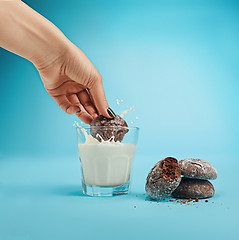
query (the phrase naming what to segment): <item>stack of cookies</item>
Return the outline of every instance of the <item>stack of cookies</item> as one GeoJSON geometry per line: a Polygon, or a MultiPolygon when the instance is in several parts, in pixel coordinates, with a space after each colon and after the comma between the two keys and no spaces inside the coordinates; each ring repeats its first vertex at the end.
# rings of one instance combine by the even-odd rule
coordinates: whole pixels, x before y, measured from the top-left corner
{"type": "Polygon", "coordinates": [[[213,165],[206,161],[201,159],[191,159],[193,158],[184,159],[178,162],[176,158],[168,157],[155,164],[149,173],[147,177],[145,188],[146,192],[151,199],[156,200],[160,200],[172,194],[173,197],[180,198],[208,198],[213,196],[215,192],[214,188],[212,183],[208,181],[217,178],[217,172],[213,165]]]}
{"type": "Polygon", "coordinates": [[[196,159],[188,158],[189,159],[184,159],[180,161],[179,162],[179,168],[180,166],[182,176],[183,176],[179,185],[172,193],[172,197],[173,196],[177,198],[208,198],[213,196],[215,192],[214,188],[212,184],[209,180],[212,180],[217,178],[217,172],[214,166],[208,162],[204,160],[200,159],[196,159]]]}

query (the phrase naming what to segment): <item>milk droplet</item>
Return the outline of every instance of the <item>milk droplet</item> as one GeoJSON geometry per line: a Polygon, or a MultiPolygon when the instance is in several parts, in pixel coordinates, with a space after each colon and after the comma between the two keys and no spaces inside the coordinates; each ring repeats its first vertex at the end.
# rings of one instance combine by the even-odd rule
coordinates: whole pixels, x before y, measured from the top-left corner
{"type": "Polygon", "coordinates": [[[121,113],[120,117],[122,117],[122,118],[129,112],[134,109],[134,106],[132,107],[131,108],[126,110],[121,113]]]}

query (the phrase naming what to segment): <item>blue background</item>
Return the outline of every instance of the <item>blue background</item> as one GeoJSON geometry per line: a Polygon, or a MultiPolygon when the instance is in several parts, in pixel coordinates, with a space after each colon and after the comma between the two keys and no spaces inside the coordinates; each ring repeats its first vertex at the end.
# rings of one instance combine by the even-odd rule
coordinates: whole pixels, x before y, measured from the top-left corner
{"type": "Polygon", "coordinates": [[[239,231],[238,216],[238,176],[239,96],[239,1],[54,1],[27,1],[27,3],[59,27],[71,41],[83,50],[102,75],[107,98],[112,108],[119,114],[127,105],[135,107],[135,111],[128,114],[126,118],[129,124],[140,127],[140,136],[137,155],[134,163],[132,188],[130,195],[111,198],[96,198],[84,197],[81,192],[80,179],[80,169],[77,153],[76,134],[72,123],[78,118],[65,114],[50,97],[44,89],[37,71],[30,62],[0,48],[0,204],[0,239],[147,239],[151,238],[180,239],[199,239],[212,237],[218,239],[237,239],[239,231]],[[213,163],[218,170],[219,178],[213,182],[216,190],[216,195],[206,203],[202,201],[195,205],[182,205],[170,202],[159,203],[148,201],[144,192],[145,179],[152,166],[158,161],[167,156],[173,156],[179,159],[190,157],[203,158],[213,163]],[[120,105],[116,105],[116,99],[123,99],[120,105]]]}

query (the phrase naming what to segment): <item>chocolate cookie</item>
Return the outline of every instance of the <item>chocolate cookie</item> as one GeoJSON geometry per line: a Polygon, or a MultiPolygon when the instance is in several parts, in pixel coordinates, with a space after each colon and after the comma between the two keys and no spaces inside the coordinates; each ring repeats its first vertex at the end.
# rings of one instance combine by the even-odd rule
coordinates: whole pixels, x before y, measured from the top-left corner
{"type": "Polygon", "coordinates": [[[207,180],[208,179],[216,179],[217,177],[217,172],[214,166],[208,162],[204,160],[200,159],[196,159],[188,158],[189,159],[184,159],[178,162],[181,169],[181,174],[186,177],[190,178],[203,179],[207,180]]]}
{"type": "Polygon", "coordinates": [[[147,195],[154,200],[159,200],[166,197],[172,193],[178,186],[181,180],[181,174],[177,159],[170,157],[168,157],[164,159],[155,164],[154,166],[149,173],[147,177],[145,188],[147,195]]]}
{"type": "Polygon", "coordinates": [[[115,118],[107,118],[102,115],[100,115],[94,119],[91,123],[91,127],[90,131],[91,135],[99,141],[101,142],[102,140],[106,141],[110,139],[114,140],[115,142],[120,141],[120,142],[123,140],[124,136],[129,130],[123,127],[128,127],[128,126],[124,119],[122,118],[118,115],[117,114],[115,118]]]}
{"type": "Polygon", "coordinates": [[[176,197],[177,198],[208,198],[213,196],[215,192],[213,185],[207,180],[198,179],[194,179],[188,178],[183,177],[180,184],[179,185],[176,189],[177,190],[173,191],[172,196],[176,197]]]}

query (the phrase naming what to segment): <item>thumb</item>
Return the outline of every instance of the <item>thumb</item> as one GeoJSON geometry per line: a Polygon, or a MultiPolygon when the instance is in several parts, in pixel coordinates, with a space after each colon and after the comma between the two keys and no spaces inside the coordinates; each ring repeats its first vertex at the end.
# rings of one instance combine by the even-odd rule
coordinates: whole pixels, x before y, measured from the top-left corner
{"type": "Polygon", "coordinates": [[[103,86],[102,76],[99,74],[97,70],[96,71],[96,75],[95,73],[93,78],[91,75],[90,83],[88,89],[91,97],[99,113],[103,115],[108,118],[112,118],[116,116],[116,115],[110,107],[109,109],[109,106],[105,96],[105,94],[103,86]]]}

